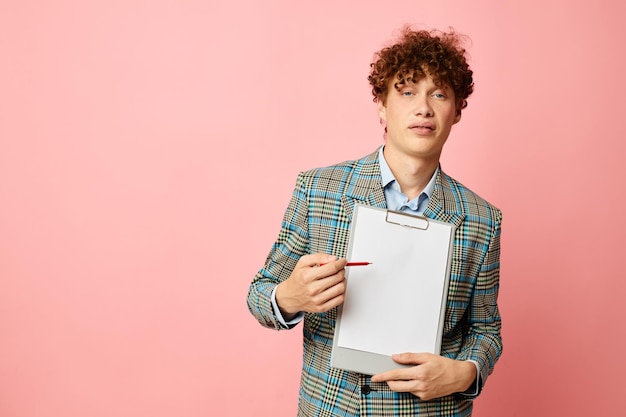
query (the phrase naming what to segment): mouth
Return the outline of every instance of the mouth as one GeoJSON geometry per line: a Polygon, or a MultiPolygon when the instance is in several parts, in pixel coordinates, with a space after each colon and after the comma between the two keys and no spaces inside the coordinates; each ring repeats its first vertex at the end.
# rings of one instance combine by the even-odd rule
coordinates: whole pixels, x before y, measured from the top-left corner
{"type": "Polygon", "coordinates": [[[432,132],[435,130],[435,126],[431,123],[425,122],[421,123],[414,123],[409,126],[409,130],[419,133],[427,133],[432,132]]]}

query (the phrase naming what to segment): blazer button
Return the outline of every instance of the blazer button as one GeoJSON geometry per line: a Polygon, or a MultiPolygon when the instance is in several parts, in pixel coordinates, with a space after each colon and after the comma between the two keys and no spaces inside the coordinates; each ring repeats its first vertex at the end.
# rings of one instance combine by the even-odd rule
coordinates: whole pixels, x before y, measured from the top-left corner
{"type": "Polygon", "coordinates": [[[361,388],[361,393],[364,395],[368,395],[371,391],[371,387],[368,385],[363,385],[361,388]]]}

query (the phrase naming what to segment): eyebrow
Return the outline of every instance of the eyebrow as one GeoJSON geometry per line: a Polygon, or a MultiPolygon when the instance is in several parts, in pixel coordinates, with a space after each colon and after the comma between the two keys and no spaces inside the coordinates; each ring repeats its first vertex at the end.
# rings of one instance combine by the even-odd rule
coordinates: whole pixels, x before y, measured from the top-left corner
{"type": "MultiPolygon", "coordinates": [[[[441,82],[437,83],[434,79],[435,83],[434,85],[439,89],[444,90],[442,91],[448,92],[453,91],[452,87],[444,82],[441,82]]],[[[405,81],[399,82],[394,83],[394,87],[396,91],[398,91],[402,88],[411,84],[417,84],[417,82],[410,81],[408,82],[405,81]]]]}

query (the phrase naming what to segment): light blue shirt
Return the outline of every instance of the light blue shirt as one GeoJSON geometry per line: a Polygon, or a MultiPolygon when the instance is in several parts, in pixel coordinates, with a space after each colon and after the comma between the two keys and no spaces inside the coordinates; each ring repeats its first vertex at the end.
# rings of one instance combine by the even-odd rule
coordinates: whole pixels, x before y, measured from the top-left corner
{"type": "Polygon", "coordinates": [[[417,198],[408,201],[408,197],[401,191],[400,187],[384,157],[383,151],[384,147],[381,147],[379,151],[379,159],[380,169],[387,207],[388,209],[417,215],[422,215],[426,208],[434,190],[437,175],[439,171],[439,166],[434,172],[429,182],[417,198]]]}

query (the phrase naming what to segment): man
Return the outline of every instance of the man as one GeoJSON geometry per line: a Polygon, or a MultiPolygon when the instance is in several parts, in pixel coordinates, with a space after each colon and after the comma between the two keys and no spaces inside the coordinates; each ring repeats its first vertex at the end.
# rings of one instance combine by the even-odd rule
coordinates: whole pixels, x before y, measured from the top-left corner
{"type": "Polygon", "coordinates": [[[362,159],[300,173],[279,234],[263,267],[254,278],[248,296],[248,308],[262,325],[279,330],[292,328],[303,320],[304,353],[298,412],[298,416],[470,416],[472,411],[472,400],[479,394],[501,353],[500,317],[497,305],[501,214],[499,210],[443,172],[439,165],[440,155],[453,125],[459,122],[473,88],[472,73],[466,61],[459,37],[454,32],[416,31],[405,28],[399,41],[376,54],[369,78],[381,122],[385,125],[385,145],[362,159]],[[330,367],[330,359],[337,307],[343,302],[346,283],[344,277],[345,257],[353,207],[356,202],[424,216],[455,224],[456,228],[441,355],[418,352],[401,353],[392,357],[396,362],[411,366],[371,376],[330,367]]]}

